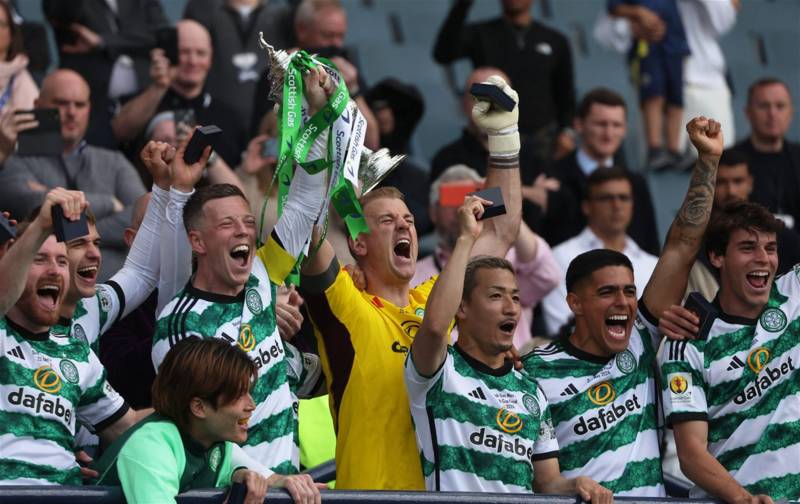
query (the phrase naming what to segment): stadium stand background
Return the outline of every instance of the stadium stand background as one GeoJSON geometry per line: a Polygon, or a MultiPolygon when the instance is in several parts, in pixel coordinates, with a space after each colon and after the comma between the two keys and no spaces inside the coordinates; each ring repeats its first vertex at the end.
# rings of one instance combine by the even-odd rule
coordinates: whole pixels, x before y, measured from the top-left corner
{"type": "MultiPolygon", "coordinates": [[[[434,40],[451,4],[450,0],[341,0],[348,13],[348,46],[355,47],[361,70],[370,84],[391,76],[418,85],[426,101],[425,114],[412,139],[414,156],[427,162],[439,148],[457,137],[464,122],[459,109],[457,94],[471,68],[471,63],[463,59],[448,69],[439,65],[431,58],[434,40]]],[[[721,40],[734,90],[734,109],[738,139],[743,137],[750,131],[743,111],[748,84],[761,77],[776,76],[786,81],[792,90],[795,104],[794,119],[788,138],[793,141],[800,139],[800,55],[797,50],[800,39],[800,0],[744,0],[734,29],[721,40]]],[[[601,47],[593,39],[592,32],[595,20],[605,5],[605,0],[534,0],[534,17],[562,31],[570,40],[573,54],[578,98],[593,87],[603,85],[621,92],[629,105],[629,132],[625,147],[630,166],[636,170],[644,150],[641,122],[634,90],[629,81],[625,57],[601,47]]],[[[668,225],[680,205],[688,178],[684,173],[647,174],[654,198],[661,237],[665,236],[668,225]]],[[[477,0],[470,12],[470,21],[498,16],[500,11],[498,0],[477,0]]],[[[44,22],[40,0],[22,0],[17,3],[21,14],[27,20],[44,22]]],[[[170,20],[180,20],[186,0],[161,0],[170,20]]],[[[52,58],[57,59],[52,33],[48,31],[52,58]]],[[[284,4],[287,0],[268,0],[284,4]]]]}

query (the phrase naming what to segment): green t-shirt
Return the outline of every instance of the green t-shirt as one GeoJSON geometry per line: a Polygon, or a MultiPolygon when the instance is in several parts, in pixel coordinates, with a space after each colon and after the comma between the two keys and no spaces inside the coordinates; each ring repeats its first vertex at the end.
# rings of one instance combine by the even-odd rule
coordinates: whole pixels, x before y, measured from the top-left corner
{"type": "Polygon", "coordinates": [[[101,485],[121,486],[127,502],[158,503],[175,502],[176,495],[192,489],[230,486],[233,469],[231,462],[232,442],[219,442],[207,449],[181,434],[174,422],[154,413],[115,441],[94,466],[101,475],[96,484],[101,485]]]}

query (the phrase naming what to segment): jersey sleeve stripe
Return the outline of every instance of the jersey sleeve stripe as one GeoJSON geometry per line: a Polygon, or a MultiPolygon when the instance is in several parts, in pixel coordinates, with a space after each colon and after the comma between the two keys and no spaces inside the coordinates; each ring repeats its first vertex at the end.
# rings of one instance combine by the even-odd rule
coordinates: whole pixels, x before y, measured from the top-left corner
{"type": "Polygon", "coordinates": [[[559,450],[554,450],[556,451],[545,452],[547,453],[535,454],[531,457],[533,461],[537,461],[544,460],[552,458],[557,458],[559,454],[559,450]]]}
{"type": "Polygon", "coordinates": [[[650,324],[654,326],[658,326],[659,321],[658,317],[655,317],[649,310],[646,306],[644,302],[640,299],[638,303],[638,310],[642,317],[650,324]]]}
{"type": "Polygon", "coordinates": [[[333,284],[336,278],[339,273],[340,267],[338,260],[334,259],[325,271],[318,275],[301,275],[301,290],[312,294],[325,292],[324,291],[333,284]]]}
{"type": "Polygon", "coordinates": [[[671,414],[667,418],[667,426],[671,428],[676,423],[680,423],[690,421],[704,421],[708,422],[708,417],[707,413],[703,412],[680,412],[671,414]]]}
{"type": "Polygon", "coordinates": [[[127,413],[130,408],[126,402],[123,402],[122,406],[114,413],[104,420],[94,425],[95,432],[100,432],[106,428],[113,424],[121,418],[127,413]]]}
{"type": "Polygon", "coordinates": [[[106,284],[112,288],[117,296],[119,304],[119,308],[116,315],[115,319],[113,323],[115,323],[122,318],[122,314],[125,313],[125,307],[126,301],[124,292],[121,287],[117,282],[113,280],[109,280],[106,284]]]}
{"type": "Polygon", "coordinates": [[[180,316],[180,323],[179,336],[180,336],[179,340],[186,337],[186,323],[188,317],[191,313],[193,308],[198,301],[198,298],[192,298],[190,303],[184,309],[180,316]]]}
{"type": "Polygon", "coordinates": [[[438,439],[437,435],[434,412],[429,405],[426,410],[429,426],[429,430],[431,437],[431,442],[434,460],[433,462],[434,466],[434,471],[435,491],[440,491],[440,476],[441,464],[438,439]]]}

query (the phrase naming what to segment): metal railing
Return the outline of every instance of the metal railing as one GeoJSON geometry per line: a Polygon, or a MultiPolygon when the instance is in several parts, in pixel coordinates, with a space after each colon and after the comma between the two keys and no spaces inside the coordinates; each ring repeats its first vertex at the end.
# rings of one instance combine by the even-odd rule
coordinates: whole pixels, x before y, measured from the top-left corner
{"type": "MultiPolygon", "coordinates": [[[[413,492],[324,490],[321,495],[324,503],[398,504],[413,503],[460,504],[496,503],[513,504],[580,504],[581,500],[574,497],[543,495],[472,493],[452,492],[413,492]]],[[[77,486],[0,486],[0,501],[4,504],[78,504],[109,504],[125,501],[120,487],[77,486]]],[[[195,490],[179,495],[176,500],[180,504],[211,504],[223,502],[226,494],[226,489],[210,489],[208,490],[195,490]]],[[[711,504],[716,501],[709,500],[665,498],[631,498],[619,497],[614,501],[629,504],[654,504],[658,503],[679,504],[711,504]]],[[[264,501],[265,504],[291,504],[292,500],[286,491],[279,489],[271,489],[264,501]]]]}

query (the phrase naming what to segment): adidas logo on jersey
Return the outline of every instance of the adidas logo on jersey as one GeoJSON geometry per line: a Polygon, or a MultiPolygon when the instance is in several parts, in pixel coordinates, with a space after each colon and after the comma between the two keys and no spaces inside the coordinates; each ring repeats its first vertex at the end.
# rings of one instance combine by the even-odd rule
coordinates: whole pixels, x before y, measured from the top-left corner
{"type": "Polygon", "coordinates": [[[7,399],[10,404],[19,406],[20,405],[31,410],[35,413],[45,412],[56,416],[63,419],[66,424],[69,424],[72,416],[72,412],[71,408],[62,405],[60,401],[60,397],[56,397],[55,401],[45,396],[44,392],[41,392],[37,395],[30,394],[25,392],[23,387],[19,387],[18,391],[9,393],[7,399]]]}
{"type": "Polygon", "coordinates": [[[267,365],[274,359],[278,358],[284,354],[284,349],[282,343],[280,341],[273,343],[268,349],[260,348],[258,350],[258,355],[253,358],[258,369],[267,365]]]}
{"type": "Polygon", "coordinates": [[[579,392],[577,388],[574,384],[571,384],[565,388],[561,393],[560,395],[563,396],[568,396],[577,394],[579,392]]]}
{"type": "Polygon", "coordinates": [[[481,387],[477,387],[477,388],[470,392],[469,395],[470,396],[477,399],[486,400],[486,397],[481,387]]]}
{"type": "Polygon", "coordinates": [[[764,392],[783,376],[788,375],[791,371],[796,370],[790,356],[785,363],[772,367],[768,366],[763,367],[759,373],[755,381],[748,387],[734,397],[734,403],[741,405],[757,397],[760,397],[764,392]]]}
{"type": "Polygon", "coordinates": [[[578,435],[584,435],[590,432],[598,430],[606,430],[628,413],[642,409],[642,408],[635,393],[632,399],[628,399],[623,403],[618,405],[614,404],[610,405],[608,409],[604,408],[600,408],[595,416],[592,416],[587,419],[583,415],[579,417],[578,421],[574,427],[574,432],[578,435]]]}
{"type": "Polygon", "coordinates": [[[479,431],[471,433],[469,437],[470,442],[477,446],[484,446],[493,450],[499,453],[505,452],[523,457],[530,460],[533,455],[533,446],[528,446],[517,437],[513,437],[513,442],[502,435],[497,435],[486,432],[486,428],[482,427],[479,431]]]}
{"type": "Polygon", "coordinates": [[[25,360],[25,357],[21,347],[20,346],[16,346],[7,352],[7,355],[14,357],[21,360],[25,360]]]}
{"type": "Polygon", "coordinates": [[[729,364],[726,370],[731,371],[743,368],[745,364],[738,356],[734,356],[732,360],[729,363],[729,364]]]}

